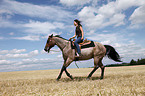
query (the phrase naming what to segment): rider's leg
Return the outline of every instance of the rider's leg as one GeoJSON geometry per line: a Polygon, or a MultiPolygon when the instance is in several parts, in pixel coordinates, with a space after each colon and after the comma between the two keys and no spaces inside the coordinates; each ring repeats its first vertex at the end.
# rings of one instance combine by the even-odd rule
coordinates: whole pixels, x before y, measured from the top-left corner
{"type": "Polygon", "coordinates": [[[81,51],[78,43],[82,42],[81,41],[81,37],[78,37],[74,43],[76,47],[78,54],[81,54],[81,51]]]}

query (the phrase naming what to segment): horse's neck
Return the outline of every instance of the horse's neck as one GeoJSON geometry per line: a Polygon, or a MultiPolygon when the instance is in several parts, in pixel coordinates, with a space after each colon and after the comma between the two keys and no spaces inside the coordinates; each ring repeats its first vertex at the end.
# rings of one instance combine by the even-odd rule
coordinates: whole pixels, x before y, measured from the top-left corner
{"type": "Polygon", "coordinates": [[[56,41],[56,45],[62,50],[65,48],[68,41],[58,37],[55,37],[54,40],[56,41]]]}

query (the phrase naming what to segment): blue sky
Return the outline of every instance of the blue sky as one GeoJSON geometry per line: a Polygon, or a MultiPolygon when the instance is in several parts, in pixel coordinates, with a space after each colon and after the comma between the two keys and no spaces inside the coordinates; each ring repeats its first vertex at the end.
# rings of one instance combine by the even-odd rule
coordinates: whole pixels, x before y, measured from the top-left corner
{"type": "MultiPolygon", "coordinates": [[[[61,52],[56,45],[49,54],[44,52],[43,50],[48,36],[52,34],[56,35],[58,34],[67,39],[73,36],[75,28],[73,24],[73,19],[78,19],[82,21],[82,23],[85,35],[85,38],[99,42],[103,44],[112,45],[117,51],[121,55],[123,62],[130,62],[131,59],[138,59],[145,58],[145,37],[144,39],[145,33],[145,0],[137,1],[139,0],[0,0],[0,67],[0,72],[11,71],[39,70],[56,69],[60,69],[63,63],[61,52]]],[[[79,67],[93,67],[93,60],[88,61],[82,61],[77,63],[79,67]]],[[[110,60],[105,57],[103,61],[104,65],[109,64],[115,63],[114,61],[110,60]]],[[[77,68],[73,62],[68,68],[77,68]]]]}

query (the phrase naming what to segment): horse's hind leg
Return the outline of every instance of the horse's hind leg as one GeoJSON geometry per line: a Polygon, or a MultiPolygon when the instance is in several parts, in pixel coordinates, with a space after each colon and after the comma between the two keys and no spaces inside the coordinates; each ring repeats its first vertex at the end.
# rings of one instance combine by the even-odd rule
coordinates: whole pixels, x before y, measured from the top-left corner
{"type": "Polygon", "coordinates": [[[88,81],[93,74],[99,67],[98,68],[98,64],[100,60],[98,57],[95,57],[94,60],[94,68],[90,73],[87,78],[88,81]]]}
{"type": "Polygon", "coordinates": [[[102,60],[99,64],[99,66],[101,69],[101,75],[100,79],[103,79],[104,77],[104,72],[105,68],[102,63],[102,60]]]}
{"type": "Polygon", "coordinates": [[[93,74],[99,67],[97,66],[98,67],[94,67],[94,68],[90,73],[87,78],[88,81],[93,74]]]}

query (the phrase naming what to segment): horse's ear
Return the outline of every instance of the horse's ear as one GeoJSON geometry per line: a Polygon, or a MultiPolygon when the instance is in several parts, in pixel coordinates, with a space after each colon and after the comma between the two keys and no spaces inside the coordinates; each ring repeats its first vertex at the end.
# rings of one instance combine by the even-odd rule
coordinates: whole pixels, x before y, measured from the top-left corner
{"type": "Polygon", "coordinates": [[[48,36],[52,38],[53,37],[53,33],[51,36],[48,36]]]}

